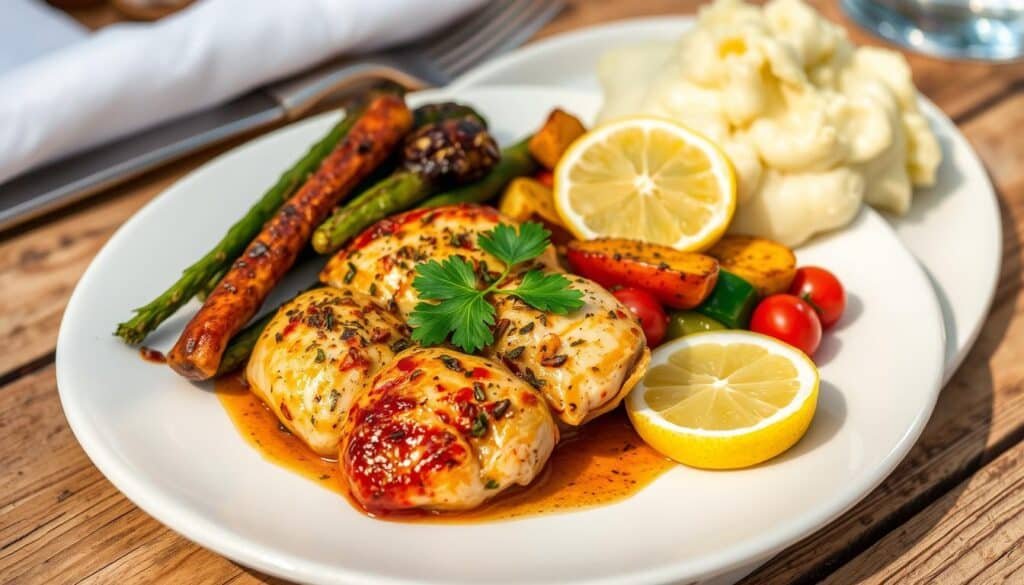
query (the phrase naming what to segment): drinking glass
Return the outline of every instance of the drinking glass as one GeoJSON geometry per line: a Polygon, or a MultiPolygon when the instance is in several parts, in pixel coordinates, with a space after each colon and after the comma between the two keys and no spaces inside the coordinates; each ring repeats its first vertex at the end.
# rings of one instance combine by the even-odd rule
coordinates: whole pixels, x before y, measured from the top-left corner
{"type": "Polygon", "coordinates": [[[1024,0],[842,0],[843,7],[852,18],[867,29],[889,40],[919,52],[936,56],[993,61],[1009,61],[1024,57],[1024,0]]]}

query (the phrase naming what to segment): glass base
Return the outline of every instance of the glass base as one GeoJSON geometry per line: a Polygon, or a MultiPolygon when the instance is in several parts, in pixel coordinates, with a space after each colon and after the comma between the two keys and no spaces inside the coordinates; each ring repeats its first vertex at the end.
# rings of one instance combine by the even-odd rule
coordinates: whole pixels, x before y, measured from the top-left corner
{"type": "Polygon", "coordinates": [[[843,9],[861,26],[886,39],[923,54],[952,58],[992,61],[1010,61],[1024,58],[1024,3],[1013,0],[842,0],[843,9]]]}

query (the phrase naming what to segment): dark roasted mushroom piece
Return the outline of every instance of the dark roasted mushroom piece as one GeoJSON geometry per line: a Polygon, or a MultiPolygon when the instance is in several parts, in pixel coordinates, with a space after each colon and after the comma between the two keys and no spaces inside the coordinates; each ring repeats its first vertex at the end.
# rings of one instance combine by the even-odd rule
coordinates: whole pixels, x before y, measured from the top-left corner
{"type": "Polygon", "coordinates": [[[476,180],[484,176],[499,160],[500,152],[496,143],[478,116],[467,116],[457,119],[447,119],[422,127],[406,139],[403,155],[405,168],[434,182],[459,184],[476,180]]]}

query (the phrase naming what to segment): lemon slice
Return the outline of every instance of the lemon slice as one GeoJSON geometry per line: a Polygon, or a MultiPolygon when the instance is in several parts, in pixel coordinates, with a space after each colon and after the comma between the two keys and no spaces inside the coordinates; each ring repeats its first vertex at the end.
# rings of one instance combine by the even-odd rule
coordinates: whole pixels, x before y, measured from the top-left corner
{"type": "Polygon", "coordinates": [[[576,140],[558,163],[554,176],[554,196],[556,207],[566,226],[577,238],[624,237],[670,246],[683,251],[701,250],[711,246],[721,237],[731,221],[736,206],[736,184],[733,169],[727,157],[714,143],[681,125],[665,119],[646,117],[633,117],[612,122],[594,129],[576,140]]]}
{"type": "Polygon", "coordinates": [[[717,331],[686,336],[664,345],[653,353],[651,367],[644,379],[631,393],[627,403],[627,411],[636,430],[647,443],[665,455],[679,462],[699,468],[730,469],[751,466],[776,456],[794,445],[805,433],[814,415],[818,398],[819,376],[815,365],[799,350],[769,337],[745,331],[717,331]]]}

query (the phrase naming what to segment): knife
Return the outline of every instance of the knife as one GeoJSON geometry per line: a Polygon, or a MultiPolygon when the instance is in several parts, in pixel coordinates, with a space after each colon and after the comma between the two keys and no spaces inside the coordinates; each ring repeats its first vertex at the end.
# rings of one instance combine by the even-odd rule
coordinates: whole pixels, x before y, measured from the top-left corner
{"type": "Polygon", "coordinates": [[[357,58],[336,59],[312,70],[258,89],[219,106],[178,118],[96,148],[50,163],[0,184],[0,232],[140,175],[148,171],[220,142],[281,123],[297,119],[328,98],[366,87],[370,82],[386,80],[413,90],[444,85],[479,61],[519,45],[557,14],[565,4],[562,0],[492,0],[482,8],[429,38],[415,44],[357,58]]]}
{"type": "Polygon", "coordinates": [[[385,64],[386,59],[375,61],[346,62],[321,67],[298,77],[253,91],[224,104],[172,120],[135,134],[37,168],[0,185],[0,232],[16,225],[75,202],[187,155],[229,139],[301,117],[327,94],[342,94],[375,79],[387,79],[401,84],[411,90],[426,88],[431,83],[385,64]]]}

